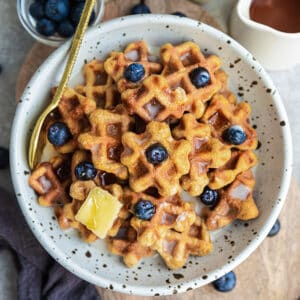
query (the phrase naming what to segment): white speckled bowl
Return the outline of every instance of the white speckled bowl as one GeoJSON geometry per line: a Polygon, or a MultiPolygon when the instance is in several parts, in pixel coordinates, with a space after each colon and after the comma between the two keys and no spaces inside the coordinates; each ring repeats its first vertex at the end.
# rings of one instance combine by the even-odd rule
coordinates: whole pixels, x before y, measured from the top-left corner
{"type": "Polygon", "coordinates": [[[126,293],[145,295],[169,294],[183,292],[206,284],[233,269],[250,255],[263,240],[271,228],[279,214],[288,190],[291,175],[292,151],[290,131],[286,113],[279,95],[269,77],[258,62],[253,59],[252,55],[231,38],[219,31],[199,22],[187,18],[165,15],[147,15],[143,16],[133,16],[112,20],[88,31],[74,71],[76,81],[80,80],[79,75],[85,59],[103,58],[112,50],[121,49],[129,42],[144,38],[151,46],[159,46],[166,42],[179,43],[190,39],[199,44],[205,53],[215,53],[223,59],[223,69],[229,74],[230,88],[241,97],[248,100],[252,106],[252,122],[256,125],[261,146],[257,152],[260,162],[255,172],[256,179],[255,198],[260,211],[260,218],[246,223],[237,222],[221,230],[211,233],[215,249],[211,255],[204,257],[191,257],[184,268],[174,271],[168,270],[158,256],[146,259],[138,266],[128,270],[121,261],[120,257],[109,254],[103,241],[98,241],[90,245],[83,242],[74,230],[62,231],[59,227],[51,209],[39,206],[34,192],[28,185],[28,172],[27,154],[28,142],[32,127],[37,117],[45,106],[49,97],[50,88],[54,85],[62,66],[69,44],[65,44],[54,52],[37,71],[26,88],[17,109],[13,126],[11,140],[11,170],[16,194],[23,213],[30,227],[41,244],[55,259],[70,271],[90,282],[103,287],[126,293]]]}

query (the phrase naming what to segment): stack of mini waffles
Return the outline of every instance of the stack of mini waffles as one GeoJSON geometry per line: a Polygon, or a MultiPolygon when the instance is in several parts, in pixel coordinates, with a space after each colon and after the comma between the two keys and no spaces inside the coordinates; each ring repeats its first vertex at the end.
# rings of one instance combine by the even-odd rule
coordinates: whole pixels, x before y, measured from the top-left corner
{"type": "MultiPolygon", "coordinates": [[[[158,252],[169,268],[175,269],[184,266],[189,255],[204,256],[213,250],[209,232],[230,224],[236,219],[249,220],[258,216],[258,210],[253,198],[254,179],[251,169],[258,161],[253,151],[257,146],[257,136],[249,121],[251,109],[247,102],[238,102],[234,94],[227,89],[227,74],[220,69],[221,59],[214,55],[204,57],[198,45],[192,42],[186,42],[178,45],[166,44],[161,47],[159,57],[150,54],[145,41],[138,41],[128,45],[123,52],[112,52],[105,61],[94,60],[84,65],[84,84],[74,88],[66,88],[57,110],[50,115],[46,121],[44,130],[48,138],[48,145],[54,149],[50,158],[41,162],[31,174],[29,183],[39,196],[39,204],[53,207],[61,228],[76,228],[86,242],[92,242],[99,238],[106,238],[109,251],[123,257],[125,264],[129,267],[135,266],[142,258],[158,252]],[[78,214],[93,191],[99,187],[121,204],[104,237],[89,227],[90,222],[81,222],[78,214]],[[203,207],[184,201],[181,196],[183,191],[198,198],[203,207]]],[[[84,219],[91,219],[98,215],[91,210],[84,219]]]]}

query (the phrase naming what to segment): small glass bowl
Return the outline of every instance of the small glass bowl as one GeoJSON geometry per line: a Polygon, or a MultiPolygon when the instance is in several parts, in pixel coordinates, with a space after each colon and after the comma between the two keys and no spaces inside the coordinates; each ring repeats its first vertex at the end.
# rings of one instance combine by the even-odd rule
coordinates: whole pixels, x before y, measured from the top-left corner
{"type": "MultiPolygon", "coordinates": [[[[28,33],[36,40],[42,43],[50,46],[57,47],[61,45],[65,41],[68,39],[55,34],[56,35],[50,36],[45,36],[37,32],[36,27],[36,20],[30,15],[29,10],[30,5],[35,1],[31,0],[17,0],[17,11],[19,19],[21,23],[28,33]]],[[[95,19],[92,25],[99,23],[103,15],[104,11],[104,0],[97,0],[94,8],[95,12],[95,19]]]]}

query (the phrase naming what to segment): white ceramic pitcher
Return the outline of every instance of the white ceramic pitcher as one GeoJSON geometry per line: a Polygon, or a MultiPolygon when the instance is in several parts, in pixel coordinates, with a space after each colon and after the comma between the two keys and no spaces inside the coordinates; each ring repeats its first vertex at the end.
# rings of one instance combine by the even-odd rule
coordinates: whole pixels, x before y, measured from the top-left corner
{"type": "Polygon", "coordinates": [[[230,22],[230,32],[232,36],[254,55],[265,68],[271,70],[280,70],[289,68],[300,63],[300,33],[288,33],[282,32],[265,25],[256,22],[250,19],[250,12],[251,0],[239,0],[233,11],[230,22]]]}

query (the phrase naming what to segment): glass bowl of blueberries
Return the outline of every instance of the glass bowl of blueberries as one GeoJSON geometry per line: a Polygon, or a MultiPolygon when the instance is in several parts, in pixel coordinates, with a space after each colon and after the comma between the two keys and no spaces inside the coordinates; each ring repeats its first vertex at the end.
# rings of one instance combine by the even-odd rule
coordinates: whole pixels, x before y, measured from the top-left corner
{"type": "MultiPolygon", "coordinates": [[[[17,10],[20,21],[28,33],[36,40],[47,45],[57,47],[73,35],[78,24],[86,0],[17,0],[17,10]]],[[[89,26],[99,23],[104,13],[104,0],[97,0],[89,22],[89,26]]]]}

